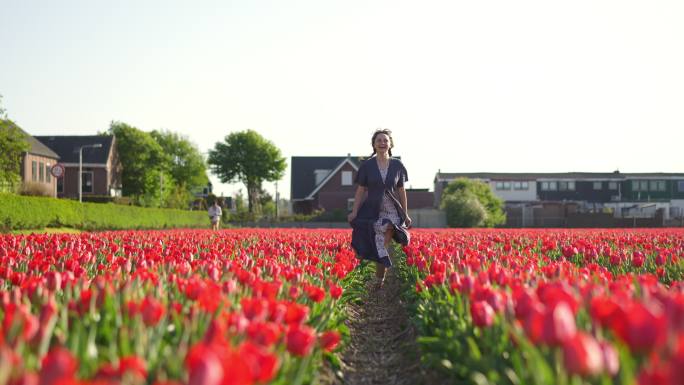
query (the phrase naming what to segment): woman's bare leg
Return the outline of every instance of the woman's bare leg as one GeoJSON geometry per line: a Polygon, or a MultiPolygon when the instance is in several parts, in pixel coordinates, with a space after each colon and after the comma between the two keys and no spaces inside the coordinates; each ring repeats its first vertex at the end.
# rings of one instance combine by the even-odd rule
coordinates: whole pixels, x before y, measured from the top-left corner
{"type": "Polygon", "coordinates": [[[385,271],[386,269],[384,265],[382,263],[376,262],[376,278],[379,280],[383,280],[385,275],[385,271]]]}
{"type": "MultiPolygon", "coordinates": [[[[386,269],[384,265],[380,263],[376,263],[376,277],[379,282],[378,286],[382,286],[384,280],[386,269]]],[[[385,230],[384,239],[384,244],[385,248],[389,251],[390,243],[392,239],[393,232],[393,228],[390,227],[386,232],[385,230]]]]}

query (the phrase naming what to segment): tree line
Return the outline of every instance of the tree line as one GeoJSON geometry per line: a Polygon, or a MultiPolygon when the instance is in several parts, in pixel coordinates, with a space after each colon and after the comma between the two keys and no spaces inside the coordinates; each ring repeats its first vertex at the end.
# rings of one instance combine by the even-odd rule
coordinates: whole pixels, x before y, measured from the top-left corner
{"type": "MultiPolygon", "coordinates": [[[[196,193],[202,192],[209,185],[208,170],[216,175],[222,183],[243,182],[247,190],[249,213],[259,213],[270,197],[263,189],[263,183],[277,181],[284,176],[286,161],[277,147],[254,130],[232,132],[214,146],[205,157],[198,147],[187,137],[168,130],[155,130],[147,132],[124,122],[112,121],[108,129],[98,135],[115,135],[118,153],[122,168],[122,195],[131,199],[133,204],[150,207],[188,208],[196,193]]],[[[20,180],[21,155],[30,149],[25,135],[17,125],[7,117],[7,113],[0,102],[0,186],[15,186],[20,180]]]]}
{"type": "Polygon", "coordinates": [[[206,160],[196,145],[186,137],[167,130],[146,132],[122,122],[112,122],[106,134],[114,135],[117,139],[118,152],[124,169],[122,181],[123,195],[134,198],[137,204],[145,206],[176,208],[185,208],[193,198],[193,194],[200,191],[208,185],[209,181],[207,174],[208,169],[224,183],[241,182],[246,185],[248,198],[248,212],[259,213],[264,203],[262,198],[266,196],[263,189],[263,182],[280,180],[284,175],[286,161],[277,147],[254,130],[249,130],[231,133],[211,149],[206,160]]]}

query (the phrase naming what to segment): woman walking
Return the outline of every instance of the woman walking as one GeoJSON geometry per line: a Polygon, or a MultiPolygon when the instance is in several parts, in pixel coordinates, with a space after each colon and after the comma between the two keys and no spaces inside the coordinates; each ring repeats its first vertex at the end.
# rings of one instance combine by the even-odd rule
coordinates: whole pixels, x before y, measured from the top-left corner
{"type": "Polygon", "coordinates": [[[348,220],[353,229],[352,236],[352,246],[360,258],[366,259],[376,262],[376,287],[380,288],[384,282],[385,270],[393,265],[389,255],[388,249],[391,239],[405,245],[409,243],[409,234],[407,230],[411,224],[411,219],[408,215],[407,199],[404,183],[408,180],[407,171],[400,160],[392,158],[393,141],[390,130],[384,129],[374,131],[371,143],[374,150],[370,158],[364,161],[359,168],[356,177],[357,188],[352,211],[348,216],[348,220]]]}

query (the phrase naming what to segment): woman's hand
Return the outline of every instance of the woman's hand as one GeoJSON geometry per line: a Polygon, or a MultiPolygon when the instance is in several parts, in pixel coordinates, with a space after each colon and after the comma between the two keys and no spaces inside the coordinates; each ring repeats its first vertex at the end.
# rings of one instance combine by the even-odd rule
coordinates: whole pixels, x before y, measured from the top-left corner
{"type": "Polygon", "coordinates": [[[407,215],[405,219],[405,223],[407,228],[410,228],[412,223],[412,219],[407,215]]]}
{"type": "Polygon", "coordinates": [[[349,223],[350,223],[356,218],[357,214],[356,212],[351,212],[351,213],[347,215],[349,216],[347,218],[349,223]]]}

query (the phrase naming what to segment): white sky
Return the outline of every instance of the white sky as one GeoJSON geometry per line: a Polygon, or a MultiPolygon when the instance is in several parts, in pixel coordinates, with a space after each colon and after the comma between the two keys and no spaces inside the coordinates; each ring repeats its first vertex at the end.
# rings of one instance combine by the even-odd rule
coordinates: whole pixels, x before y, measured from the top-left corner
{"type": "MultiPolygon", "coordinates": [[[[396,143],[395,155],[401,155],[408,169],[411,187],[431,187],[435,172],[564,172],[569,171],[684,172],[684,1],[516,0],[427,1],[318,0],[300,1],[104,1],[0,0],[0,93],[9,116],[32,135],[88,135],[107,129],[111,120],[120,120],[147,131],[164,128],[186,135],[205,152],[231,132],[253,128],[275,143],[289,160],[291,156],[369,154],[371,131],[380,127],[393,129],[396,143]]],[[[278,186],[282,197],[290,197],[290,169],[278,186]]],[[[228,195],[242,185],[220,185],[215,191],[228,195]]]]}

